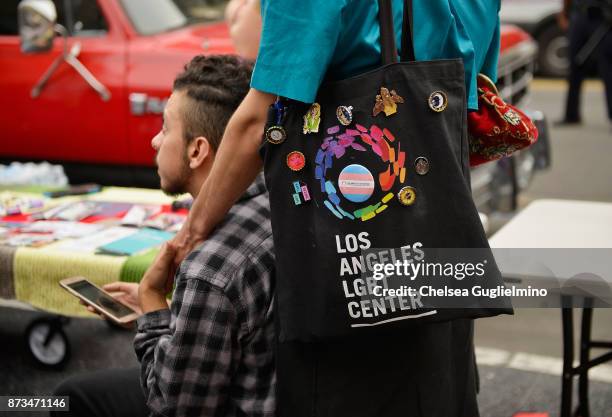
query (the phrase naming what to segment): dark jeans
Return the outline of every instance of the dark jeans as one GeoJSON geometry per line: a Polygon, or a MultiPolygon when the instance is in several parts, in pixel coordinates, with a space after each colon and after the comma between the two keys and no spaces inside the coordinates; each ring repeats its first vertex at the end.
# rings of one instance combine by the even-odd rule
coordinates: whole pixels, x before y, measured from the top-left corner
{"type": "Polygon", "coordinates": [[[54,395],[69,397],[70,412],[51,412],[50,416],[67,417],[75,416],[82,417],[131,417],[148,416],[149,412],[140,385],[140,367],[124,369],[115,369],[91,372],[71,377],[63,382],[56,388],[54,395]]]}
{"type": "MultiPolygon", "coordinates": [[[[578,121],[581,119],[580,104],[581,86],[589,70],[588,59],[586,64],[580,65],[576,62],[576,57],[584,46],[595,32],[603,23],[601,16],[579,12],[574,12],[571,17],[568,36],[569,40],[569,46],[570,70],[568,80],[568,92],[566,106],[565,120],[570,121],[578,121]]],[[[598,72],[605,85],[608,116],[612,122],[612,31],[609,31],[593,54],[598,63],[598,72]]]]}
{"type": "Polygon", "coordinates": [[[412,329],[366,339],[328,343],[309,344],[296,342],[290,343],[280,343],[277,347],[277,374],[278,378],[277,401],[279,417],[478,417],[479,413],[476,398],[478,377],[474,357],[473,320],[454,320],[454,321],[416,326],[412,329]]]}

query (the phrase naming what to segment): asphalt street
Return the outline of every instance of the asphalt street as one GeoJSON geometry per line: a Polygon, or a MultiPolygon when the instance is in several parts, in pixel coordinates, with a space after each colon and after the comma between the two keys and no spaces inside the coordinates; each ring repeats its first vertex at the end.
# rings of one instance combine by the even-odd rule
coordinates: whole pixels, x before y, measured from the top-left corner
{"type": "MultiPolygon", "coordinates": [[[[482,417],[510,417],[519,412],[546,412],[552,417],[558,416],[561,381],[561,332],[560,311],[553,309],[520,309],[512,316],[479,320],[476,329],[477,356],[480,367],[481,391],[479,398],[482,417]]],[[[61,371],[41,369],[29,358],[23,346],[23,332],[30,321],[42,313],[0,307],[0,394],[5,395],[49,395],[57,383],[67,376],[88,370],[130,366],[137,364],[132,348],[132,332],[112,328],[99,319],[73,319],[65,329],[72,346],[72,357],[66,368],[61,371]]],[[[606,118],[601,84],[589,82],[584,95],[584,125],[565,129],[551,128],[553,163],[551,169],[536,176],[529,189],[520,199],[521,208],[535,199],[548,198],[612,201],[612,165],[609,160],[612,153],[612,128],[606,118]]],[[[551,121],[560,117],[565,85],[559,81],[541,81],[537,80],[527,107],[543,111],[551,121]]],[[[592,417],[612,417],[612,363],[591,372],[592,382],[590,389],[592,417]]],[[[597,310],[594,317],[594,337],[612,340],[612,310],[597,310]]],[[[21,412],[12,415],[25,416],[29,414],[21,412]]],[[[44,414],[32,413],[33,417],[44,414]]]]}

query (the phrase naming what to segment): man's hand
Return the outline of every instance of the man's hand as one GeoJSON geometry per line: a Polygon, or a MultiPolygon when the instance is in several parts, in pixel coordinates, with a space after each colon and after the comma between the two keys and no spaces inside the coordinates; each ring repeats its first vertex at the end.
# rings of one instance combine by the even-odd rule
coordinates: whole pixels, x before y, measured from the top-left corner
{"type": "MultiPolygon", "coordinates": [[[[139,284],[116,281],[115,282],[103,285],[103,289],[109,293],[112,297],[125,304],[139,314],[142,314],[138,300],[138,288],[139,284]]],[[[97,314],[103,318],[108,318],[89,304],[82,300],[79,301],[91,313],[97,314]]]]}
{"type": "MultiPolygon", "coordinates": [[[[103,285],[103,289],[108,292],[114,298],[128,306],[140,315],[142,313],[138,301],[138,283],[129,283],[116,281],[118,282],[115,282],[103,285]]],[[[106,320],[112,320],[93,307],[89,304],[82,300],[79,302],[90,312],[97,315],[106,320]]],[[[133,322],[123,324],[115,323],[116,324],[129,329],[133,327],[133,322]]]]}
{"type": "Polygon", "coordinates": [[[174,278],[174,266],[173,262],[176,255],[176,248],[172,241],[168,241],[163,245],[154,261],[148,269],[140,283],[139,288],[138,295],[140,307],[143,313],[169,308],[165,297],[172,289],[174,278]]]}
{"type": "Polygon", "coordinates": [[[110,283],[103,286],[103,289],[111,294],[115,298],[119,301],[125,304],[138,313],[139,315],[142,314],[139,303],[138,299],[139,283],[133,283],[121,282],[117,281],[117,282],[110,283]]]}
{"type": "Polygon", "coordinates": [[[188,218],[179,231],[170,242],[174,248],[175,254],[173,262],[174,269],[178,268],[180,264],[187,256],[190,253],[208,237],[203,234],[197,234],[197,231],[192,229],[193,222],[190,222],[188,218]]]}

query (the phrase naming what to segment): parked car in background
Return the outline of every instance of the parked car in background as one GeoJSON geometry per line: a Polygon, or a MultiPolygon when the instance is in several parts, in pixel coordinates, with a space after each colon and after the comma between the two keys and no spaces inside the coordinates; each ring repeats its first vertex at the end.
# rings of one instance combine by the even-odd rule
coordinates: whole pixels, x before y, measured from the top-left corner
{"type": "Polygon", "coordinates": [[[567,50],[568,42],[564,32],[559,27],[557,23],[557,16],[563,6],[563,0],[502,0],[500,15],[502,22],[516,25],[530,34],[537,41],[539,49],[537,61],[537,70],[540,75],[555,77],[564,77],[567,73],[569,67],[567,50]]]}
{"type": "MultiPolygon", "coordinates": [[[[158,181],[154,167],[154,153],[149,141],[161,128],[161,115],[175,76],[188,61],[197,54],[232,53],[233,49],[226,25],[222,21],[225,0],[36,0],[45,6],[39,16],[22,16],[22,29],[28,20],[53,26],[55,20],[62,25],[55,28],[63,35],[50,40],[48,49],[26,44],[20,39],[17,11],[19,0],[1,0],[0,5],[0,66],[6,69],[0,80],[0,89],[5,97],[0,114],[1,136],[0,161],[46,161],[63,164],[71,183],[92,182],[116,185],[158,187],[158,181]]],[[[531,150],[500,162],[487,164],[473,171],[474,196],[479,208],[484,211],[514,206],[517,194],[528,182],[536,167],[547,165],[547,152],[538,160],[531,150]]],[[[503,26],[498,80],[502,96],[515,104],[527,94],[534,68],[538,48],[532,38],[517,26],[503,26]]],[[[37,28],[30,28],[21,34],[36,33],[37,28]]]]}
{"type": "Polygon", "coordinates": [[[57,36],[49,52],[23,53],[20,48],[17,8],[20,0],[1,0],[0,67],[4,68],[0,83],[0,90],[5,98],[1,103],[0,123],[3,127],[0,144],[0,157],[3,161],[44,160],[63,164],[71,182],[95,181],[105,184],[158,186],[153,167],[154,152],[149,141],[161,127],[161,115],[175,76],[192,57],[198,54],[229,53],[233,50],[226,25],[222,22],[225,0],[54,0],[58,23],[65,29],[65,38],[57,36]],[[59,66],[48,73],[50,77],[41,90],[34,87],[58,58],[59,66]],[[69,65],[78,59],[77,68],[69,65]],[[87,81],[88,77],[96,81],[92,84],[87,81]]]}

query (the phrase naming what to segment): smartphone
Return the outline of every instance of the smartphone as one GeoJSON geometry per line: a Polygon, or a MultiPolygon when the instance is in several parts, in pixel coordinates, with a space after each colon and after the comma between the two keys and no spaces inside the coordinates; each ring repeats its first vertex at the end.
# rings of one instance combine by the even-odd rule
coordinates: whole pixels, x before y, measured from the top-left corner
{"type": "Polygon", "coordinates": [[[60,281],[59,285],[98,311],[105,316],[118,323],[122,324],[131,322],[137,319],[138,313],[113,297],[109,293],[82,277],[72,277],[60,281]]]}

